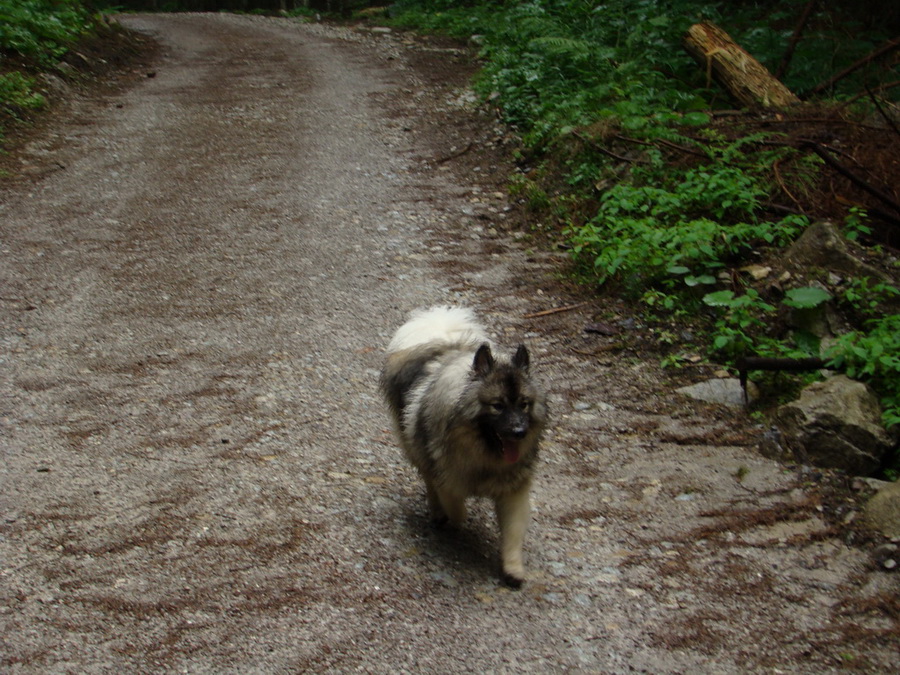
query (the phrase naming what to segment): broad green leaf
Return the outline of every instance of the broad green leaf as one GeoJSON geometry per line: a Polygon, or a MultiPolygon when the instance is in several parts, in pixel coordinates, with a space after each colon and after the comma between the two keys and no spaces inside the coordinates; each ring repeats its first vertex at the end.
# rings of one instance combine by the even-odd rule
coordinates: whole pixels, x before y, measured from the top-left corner
{"type": "Polygon", "coordinates": [[[707,294],[703,298],[704,303],[710,306],[729,307],[734,304],[734,292],[730,290],[724,290],[707,294]]]}
{"type": "Polygon", "coordinates": [[[800,288],[791,289],[786,292],[786,298],[782,301],[787,306],[800,309],[808,309],[816,307],[831,299],[832,295],[823,289],[816,287],[802,287],[800,288]]]}

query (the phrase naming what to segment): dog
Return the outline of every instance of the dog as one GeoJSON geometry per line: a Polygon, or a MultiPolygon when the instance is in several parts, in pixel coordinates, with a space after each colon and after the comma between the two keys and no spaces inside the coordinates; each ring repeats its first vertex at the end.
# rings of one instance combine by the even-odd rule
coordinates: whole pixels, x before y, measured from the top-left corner
{"type": "Polygon", "coordinates": [[[466,518],[466,498],[473,496],[493,499],[501,536],[502,580],[511,587],[520,587],[525,578],[522,550],[530,512],[530,490],[539,452],[539,442],[547,420],[547,399],[531,378],[529,351],[521,344],[509,358],[496,353],[483,327],[468,308],[440,306],[414,312],[407,323],[399,328],[388,345],[385,364],[381,372],[380,387],[391,414],[397,437],[406,457],[424,479],[428,504],[436,522],[460,526],[466,518]]]}

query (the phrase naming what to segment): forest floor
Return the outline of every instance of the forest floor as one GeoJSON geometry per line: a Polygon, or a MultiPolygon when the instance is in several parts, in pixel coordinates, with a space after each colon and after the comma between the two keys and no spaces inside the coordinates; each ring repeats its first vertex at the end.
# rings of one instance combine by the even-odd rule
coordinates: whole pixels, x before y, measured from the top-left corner
{"type": "Polygon", "coordinates": [[[654,334],[626,302],[597,297],[567,281],[566,256],[532,242],[524,216],[506,190],[515,140],[466,90],[476,63],[463,45],[415,36],[262,17],[182,14],[121,16],[122,25],[152,39],[116,38],[85,58],[108,64],[101,83],[59,86],[66,101],[11,144],[0,189],[0,444],[0,663],[4,672],[425,672],[758,673],[891,672],[900,646],[898,579],[872,563],[870,539],[856,516],[862,497],[843,476],[765,459],[756,449],[764,432],[739,408],[701,404],[677,395],[677,385],[711,376],[713,365],[664,373],[653,350],[654,334]],[[528,343],[553,414],[533,495],[534,514],[526,544],[527,583],[519,592],[499,584],[496,528],[487,504],[475,503],[466,527],[456,534],[430,529],[422,485],[397,448],[376,389],[382,348],[411,309],[440,302],[475,307],[501,344],[528,343]]]}

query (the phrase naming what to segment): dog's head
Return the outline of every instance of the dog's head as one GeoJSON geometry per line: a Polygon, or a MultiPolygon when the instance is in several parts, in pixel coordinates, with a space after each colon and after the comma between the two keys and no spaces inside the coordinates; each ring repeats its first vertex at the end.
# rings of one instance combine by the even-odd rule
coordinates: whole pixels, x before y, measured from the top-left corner
{"type": "Polygon", "coordinates": [[[530,452],[543,424],[544,412],[543,398],[529,376],[529,353],[524,345],[520,345],[509,362],[495,360],[488,344],[483,344],[477,349],[473,363],[473,373],[479,383],[478,396],[480,407],[478,425],[489,450],[498,454],[507,463],[519,462],[525,452],[530,452]]]}

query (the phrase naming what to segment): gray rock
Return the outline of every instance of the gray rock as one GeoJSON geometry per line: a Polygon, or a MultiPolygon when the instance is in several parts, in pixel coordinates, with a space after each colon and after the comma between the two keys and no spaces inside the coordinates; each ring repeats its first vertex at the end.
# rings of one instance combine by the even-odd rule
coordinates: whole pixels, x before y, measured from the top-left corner
{"type": "Polygon", "coordinates": [[[875,394],[864,384],[840,375],[823,382],[816,383],[804,389],[799,399],[780,407],[775,414],[774,421],[781,433],[781,440],[801,461],[822,467],[843,469],[851,473],[863,475],[870,474],[878,469],[885,454],[892,446],[892,440],[881,423],[881,409],[875,394]]]}
{"type": "Polygon", "coordinates": [[[787,251],[786,260],[789,268],[796,269],[821,268],[832,272],[854,277],[870,276],[874,279],[890,281],[883,273],[858,259],[851,251],[851,246],[832,222],[821,221],[809,226],[787,251]]]}
{"type": "MultiPolygon", "coordinates": [[[[678,392],[697,400],[734,406],[742,406],[745,402],[743,390],[737,378],[714,378],[709,380],[679,388],[678,392]]],[[[747,393],[750,401],[756,398],[757,390],[749,381],[747,393]]]]}
{"type": "MultiPolygon", "coordinates": [[[[900,538],[900,483],[888,483],[874,495],[865,506],[865,518],[869,526],[892,539],[900,538]]],[[[894,560],[900,560],[900,557],[894,556],[894,560]]]]}

